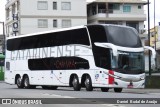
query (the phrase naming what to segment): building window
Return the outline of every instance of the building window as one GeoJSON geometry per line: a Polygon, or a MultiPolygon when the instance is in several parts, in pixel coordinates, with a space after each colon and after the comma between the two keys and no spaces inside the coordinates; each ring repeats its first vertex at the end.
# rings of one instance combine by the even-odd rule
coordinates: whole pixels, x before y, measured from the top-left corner
{"type": "Polygon", "coordinates": [[[129,5],[124,5],[123,8],[123,12],[131,12],[131,6],[129,5]]]}
{"type": "Polygon", "coordinates": [[[12,7],[12,15],[15,14],[15,9],[16,11],[15,7],[15,4],[13,4],[12,7]]]}
{"type": "Polygon", "coordinates": [[[139,22],[133,21],[134,22],[130,21],[128,22],[127,20],[126,25],[134,28],[139,32],[139,22]]]}
{"type": "Polygon", "coordinates": [[[9,18],[9,14],[10,10],[11,9],[7,8],[6,13],[6,18],[8,21],[9,18]]]}
{"type": "Polygon", "coordinates": [[[138,9],[141,9],[142,8],[140,4],[138,7],[138,9]]]}
{"type": "Polygon", "coordinates": [[[62,20],[62,27],[64,28],[71,27],[71,20],[62,20]]]}
{"type": "Polygon", "coordinates": [[[48,26],[48,20],[46,19],[38,19],[38,28],[47,28],[48,26]]]}
{"type": "Polygon", "coordinates": [[[62,2],[61,7],[62,5],[61,9],[62,7],[62,10],[71,10],[71,2],[62,2]]]}
{"type": "Polygon", "coordinates": [[[57,2],[53,2],[53,10],[57,10],[57,2]]]}
{"type": "Polygon", "coordinates": [[[120,4],[113,4],[113,9],[116,10],[120,10],[120,4]]]}
{"type": "Polygon", "coordinates": [[[20,4],[18,0],[17,3],[17,11],[19,11],[20,4]]]}
{"type": "Polygon", "coordinates": [[[53,27],[57,27],[57,20],[55,18],[53,21],[53,27]]]}
{"type": "Polygon", "coordinates": [[[46,1],[38,1],[37,8],[39,10],[47,10],[48,8],[48,2],[46,1]]]}

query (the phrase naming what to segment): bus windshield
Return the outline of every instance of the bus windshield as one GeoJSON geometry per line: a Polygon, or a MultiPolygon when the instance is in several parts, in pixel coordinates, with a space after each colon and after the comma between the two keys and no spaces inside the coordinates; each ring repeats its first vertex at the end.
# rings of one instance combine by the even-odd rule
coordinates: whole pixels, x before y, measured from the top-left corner
{"type": "Polygon", "coordinates": [[[126,47],[137,48],[142,47],[141,41],[136,30],[132,28],[122,27],[110,25],[111,26],[107,26],[105,27],[107,34],[106,33],[108,41],[108,42],[118,46],[126,47]]]}
{"type": "Polygon", "coordinates": [[[144,73],[144,53],[142,52],[130,52],[118,51],[118,58],[114,57],[112,53],[111,64],[111,68],[117,72],[120,72],[126,74],[139,74],[144,73]]]}

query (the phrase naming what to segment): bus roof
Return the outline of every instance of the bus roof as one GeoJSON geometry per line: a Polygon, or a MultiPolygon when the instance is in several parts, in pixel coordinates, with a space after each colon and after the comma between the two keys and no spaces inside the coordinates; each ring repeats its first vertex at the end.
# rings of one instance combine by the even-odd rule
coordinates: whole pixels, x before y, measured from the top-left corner
{"type": "Polygon", "coordinates": [[[84,28],[85,26],[83,24],[82,26],[78,26],[74,27],[66,28],[59,29],[46,31],[33,33],[23,35],[11,37],[6,38],[7,40],[10,39],[18,38],[32,36],[42,34],[56,32],[65,31],[75,29],[84,28]]]}
{"type": "Polygon", "coordinates": [[[122,25],[110,24],[89,24],[85,26],[93,26],[97,25],[102,26],[110,26],[121,27],[126,28],[135,29],[133,27],[122,25]]]}
{"type": "Polygon", "coordinates": [[[9,39],[19,38],[24,37],[36,35],[48,33],[57,32],[69,30],[75,29],[84,28],[86,26],[92,26],[96,25],[103,26],[113,26],[117,27],[115,26],[119,27],[130,28],[134,29],[132,27],[121,25],[105,24],[91,24],[87,25],[84,25],[78,26],[67,28],[58,29],[46,31],[33,33],[23,35],[11,37],[7,37],[6,39],[8,40],[9,39]]]}

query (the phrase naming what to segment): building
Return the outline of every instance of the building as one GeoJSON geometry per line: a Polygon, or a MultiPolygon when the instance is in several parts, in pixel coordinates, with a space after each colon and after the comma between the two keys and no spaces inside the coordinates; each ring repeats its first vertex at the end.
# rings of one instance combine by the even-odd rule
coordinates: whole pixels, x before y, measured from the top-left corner
{"type": "Polygon", "coordinates": [[[0,53],[2,53],[3,44],[4,40],[4,35],[1,35],[0,33],[0,53]]]}
{"type": "Polygon", "coordinates": [[[154,28],[150,29],[150,36],[151,34],[150,39],[150,46],[152,46],[152,47],[157,49],[155,50],[160,50],[160,26],[155,26],[154,28]],[[155,43],[156,40],[156,45],[155,43]]]}
{"type": "MultiPolygon", "coordinates": [[[[114,24],[125,25],[130,26],[136,28],[139,33],[139,34],[143,34],[145,32],[144,27],[144,22],[146,19],[146,15],[144,11],[144,6],[147,2],[146,1],[138,0],[96,0],[88,4],[87,5],[87,11],[88,21],[87,19],[88,24],[95,24],[99,23],[104,24],[114,24]]],[[[142,36],[143,38],[143,35],[139,35],[142,36]]]]}
{"type": "Polygon", "coordinates": [[[87,24],[86,2],[86,1],[87,0],[8,0],[8,1],[5,7],[6,13],[6,35],[9,36],[21,35],[25,34],[38,32],[43,31],[56,29],[69,27],[73,26],[77,26],[87,24]]]}
{"type": "Polygon", "coordinates": [[[156,62],[156,64],[154,60],[154,62],[156,65],[157,69],[160,69],[160,25],[158,26],[153,27],[155,28],[150,29],[150,46],[152,46],[156,51],[157,53],[156,62]]]}

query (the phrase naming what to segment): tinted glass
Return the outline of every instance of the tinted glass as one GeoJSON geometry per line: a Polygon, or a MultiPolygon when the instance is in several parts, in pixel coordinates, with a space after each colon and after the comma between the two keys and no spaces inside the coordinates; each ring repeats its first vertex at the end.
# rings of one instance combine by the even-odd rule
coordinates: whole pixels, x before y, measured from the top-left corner
{"type": "Polygon", "coordinates": [[[57,32],[44,34],[30,36],[28,37],[17,38],[13,39],[9,39],[7,42],[7,49],[10,51],[19,50],[28,49],[39,48],[55,46],[59,46],[66,45],[75,44],[90,45],[89,42],[88,33],[87,35],[87,30],[85,28],[81,28],[81,29],[68,30],[68,31],[57,32]]]}
{"type": "Polygon", "coordinates": [[[106,68],[104,69],[109,69],[111,68],[110,65],[111,67],[110,62],[110,53],[109,49],[104,48],[96,46],[95,45],[94,43],[96,42],[100,42],[105,43],[107,42],[107,38],[105,28],[104,26],[96,25],[88,25],[88,28],[92,44],[93,56],[94,56],[95,64],[97,67],[106,68]]]}
{"type": "Polygon", "coordinates": [[[118,71],[116,72],[120,72],[126,74],[140,74],[145,72],[144,65],[144,53],[142,52],[136,52],[138,53],[134,52],[135,53],[119,51],[119,54],[118,61],[116,60],[117,59],[113,57],[115,56],[112,56],[112,60],[111,61],[115,63],[113,64],[112,62],[112,69],[118,71]],[[117,63],[115,62],[119,62],[117,63]]]}
{"type": "Polygon", "coordinates": [[[50,57],[52,58],[48,58],[34,59],[29,59],[28,62],[28,68],[31,70],[66,70],[81,69],[89,69],[89,62],[85,59],[77,57],[60,57],[56,58],[50,57]]]}
{"type": "Polygon", "coordinates": [[[107,34],[108,42],[113,44],[116,45],[126,47],[130,47],[135,48],[142,47],[142,44],[138,34],[136,30],[132,28],[123,27],[113,26],[109,25],[111,26],[106,26],[106,30],[107,34]]]}

